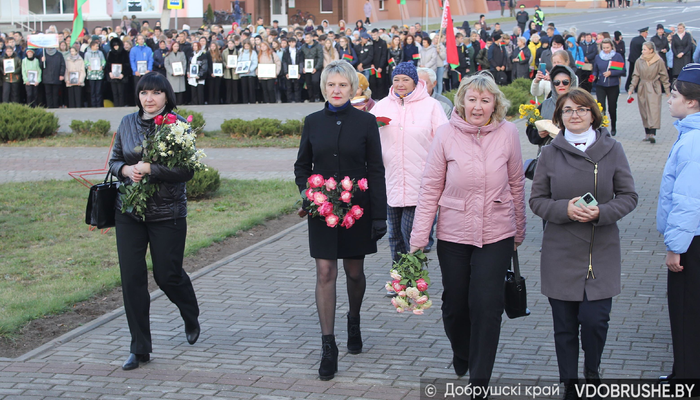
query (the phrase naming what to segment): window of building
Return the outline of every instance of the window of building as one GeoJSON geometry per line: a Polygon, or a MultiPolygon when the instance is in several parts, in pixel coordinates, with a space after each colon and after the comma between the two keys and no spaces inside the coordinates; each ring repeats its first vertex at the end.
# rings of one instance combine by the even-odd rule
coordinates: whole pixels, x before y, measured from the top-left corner
{"type": "Polygon", "coordinates": [[[74,0],[28,0],[28,10],[35,14],[73,14],[74,6],[74,0]]]}
{"type": "Polygon", "coordinates": [[[320,0],[320,7],[321,13],[333,13],[333,0],[320,0]]]}
{"type": "Polygon", "coordinates": [[[378,10],[382,11],[385,10],[385,4],[384,6],[385,1],[383,0],[379,0],[379,6],[378,10]]]}

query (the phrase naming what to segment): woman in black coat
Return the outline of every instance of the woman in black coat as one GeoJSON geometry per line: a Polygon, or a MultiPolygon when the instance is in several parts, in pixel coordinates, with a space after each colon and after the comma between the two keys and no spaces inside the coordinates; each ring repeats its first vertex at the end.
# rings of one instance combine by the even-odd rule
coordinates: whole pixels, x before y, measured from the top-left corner
{"type": "Polygon", "coordinates": [[[147,200],[146,209],[143,215],[121,211],[121,193],[118,197],[115,207],[116,236],[125,310],[131,336],[130,355],[121,368],[131,370],[150,360],[152,344],[149,322],[149,311],[150,301],[148,289],[146,250],[150,247],[154,278],[159,287],[178,308],[183,319],[186,338],[190,344],[195,344],[200,334],[198,302],[190,278],[182,267],[187,229],[187,212],[186,183],[195,173],[187,169],[167,167],[156,163],[143,163],[141,152],[136,150],[147,136],[155,131],[154,117],[167,114],[177,107],[174,92],[166,77],[154,71],[142,76],[137,85],[137,104],[140,110],[123,118],[118,129],[110,162],[110,172],[124,185],[139,182],[148,174],[150,182],[159,184],[159,191],[147,200]]]}
{"type": "Polygon", "coordinates": [[[129,52],[125,50],[122,40],[117,37],[110,40],[110,50],[107,56],[105,70],[108,74],[108,80],[111,86],[114,104],[115,107],[121,107],[125,106],[125,89],[129,80],[131,79],[132,73],[129,56],[129,52]],[[113,66],[116,64],[120,65],[121,74],[115,76],[113,66]]]}
{"type": "MultiPolygon", "coordinates": [[[[352,107],[350,101],[359,85],[356,71],[351,64],[337,59],[324,68],[321,77],[321,89],[327,100],[324,110],[311,114],[306,117],[295,168],[295,181],[304,197],[309,177],[318,173],[325,179],[333,178],[339,183],[346,176],[358,182],[365,177],[368,182],[368,191],[357,190],[353,195],[352,204],[360,206],[364,211],[363,215],[348,229],[339,225],[331,228],[323,217],[308,217],[309,244],[311,256],[316,259],[317,280],[316,285],[316,302],[322,333],[323,350],[319,373],[321,380],[332,379],[337,369],[338,350],[335,342],[334,329],[336,302],[336,286],[338,259],[342,259],[347,278],[349,302],[347,347],[350,354],[359,354],[362,350],[362,340],[360,330],[360,310],[366,286],[363,268],[365,255],[377,252],[376,242],[386,233],[387,199],[380,138],[375,117],[352,107]]],[[[306,216],[306,211],[300,210],[300,216],[306,216]]],[[[306,199],[305,206],[311,203],[306,199]]]]}
{"type": "Polygon", "coordinates": [[[676,79],[685,65],[692,62],[693,48],[693,40],[691,34],[687,32],[683,23],[679,23],[677,26],[677,33],[672,37],[671,46],[674,59],[673,63],[671,81],[672,82],[676,79]]]}

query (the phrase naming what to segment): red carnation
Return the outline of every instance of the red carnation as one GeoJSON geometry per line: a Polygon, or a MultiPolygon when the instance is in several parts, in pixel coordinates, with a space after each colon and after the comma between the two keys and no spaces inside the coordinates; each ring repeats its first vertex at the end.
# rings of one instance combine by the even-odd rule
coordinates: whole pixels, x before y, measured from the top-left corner
{"type": "Polygon", "coordinates": [[[590,75],[588,79],[589,84],[590,83],[593,83],[595,81],[596,77],[594,75],[590,75]]]}

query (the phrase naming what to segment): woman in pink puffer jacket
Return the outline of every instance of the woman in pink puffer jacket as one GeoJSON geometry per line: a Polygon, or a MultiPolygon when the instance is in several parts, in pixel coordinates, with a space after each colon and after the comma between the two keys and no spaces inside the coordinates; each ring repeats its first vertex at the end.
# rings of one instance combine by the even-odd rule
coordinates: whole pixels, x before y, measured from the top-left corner
{"type": "Polygon", "coordinates": [[[469,370],[472,386],[487,386],[490,379],[497,351],[500,332],[501,316],[504,310],[504,281],[515,246],[524,241],[526,220],[523,165],[518,131],[514,124],[504,120],[509,103],[489,73],[482,73],[463,80],[455,97],[455,107],[449,124],[441,126],[435,136],[422,180],[411,240],[411,253],[426,246],[435,214],[440,205],[437,227],[437,252],[444,286],[442,312],[444,326],[453,351],[453,366],[457,376],[464,376],[469,370]]]}
{"type": "Polygon", "coordinates": [[[377,103],[370,112],[377,117],[387,117],[391,119],[391,123],[379,129],[385,170],[387,192],[389,241],[393,260],[398,260],[398,253],[408,253],[415,209],[418,199],[421,179],[432,141],[438,127],[448,122],[441,105],[427,93],[425,82],[419,80],[415,65],[411,62],[402,62],[392,72],[392,87],[388,96],[377,103]]]}

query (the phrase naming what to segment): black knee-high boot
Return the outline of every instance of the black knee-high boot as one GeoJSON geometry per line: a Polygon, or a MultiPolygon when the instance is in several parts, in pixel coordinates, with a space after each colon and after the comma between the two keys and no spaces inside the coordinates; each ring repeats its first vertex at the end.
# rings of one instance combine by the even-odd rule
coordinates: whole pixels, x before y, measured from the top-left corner
{"type": "Polygon", "coordinates": [[[338,362],[338,349],[335,340],[335,335],[322,335],[322,354],[321,363],[319,369],[319,378],[322,380],[329,380],[334,378],[334,374],[338,370],[337,366],[338,362]]]}

